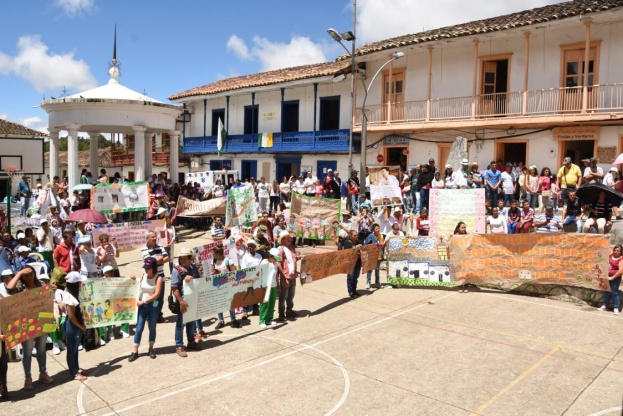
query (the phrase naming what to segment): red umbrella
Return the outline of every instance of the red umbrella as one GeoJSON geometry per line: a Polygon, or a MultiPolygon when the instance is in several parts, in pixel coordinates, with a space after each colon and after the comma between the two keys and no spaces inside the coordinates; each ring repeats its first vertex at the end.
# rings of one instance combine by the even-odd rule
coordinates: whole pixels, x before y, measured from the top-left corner
{"type": "Polygon", "coordinates": [[[102,224],[108,224],[108,219],[104,215],[97,211],[90,209],[81,209],[73,212],[66,218],[66,221],[84,221],[89,223],[102,224]]]}

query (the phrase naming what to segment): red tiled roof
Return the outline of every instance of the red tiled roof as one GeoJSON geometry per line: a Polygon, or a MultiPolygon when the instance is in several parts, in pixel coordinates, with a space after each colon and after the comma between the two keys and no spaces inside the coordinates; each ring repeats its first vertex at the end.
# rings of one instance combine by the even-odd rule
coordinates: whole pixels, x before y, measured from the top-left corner
{"type": "Polygon", "coordinates": [[[184,91],[170,96],[168,100],[174,100],[186,97],[213,94],[247,88],[263,86],[293,81],[341,74],[350,70],[350,62],[338,61],[300,66],[281,69],[260,73],[252,74],[220,80],[216,82],[184,91]]]}
{"type": "Polygon", "coordinates": [[[28,127],[12,122],[6,120],[0,119],[0,136],[17,136],[40,137],[47,137],[48,134],[28,128],[28,127]]]}
{"type": "MultiPolygon", "coordinates": [[[[393,38],[371,43],[365,44],[357,49],[356,55],[359,56],[390,49],[411,45],[478,34],[503,31],[525,26],[559,20],[581,15],[587,15],[623,6],[623,0],[573,0],[496,17],[475,21],[393,38]]],[[[347,60],[350,55],[343,55],[337,60],[347,60]]]]}
{"type": "MultiPolygon", "coordinates": [[[[111,147],[105,148],[98,148],[98,167],[112,167],[111,154],[111,147]]],[[[80,168],[90,168],[90,150],[83,150],[78,152],[78,160],[80,168]]],[[[68,156],[68,151],[62,151],[58,153],[58,157],[60,162],[60,166],[67,166],[68,156]]],[[[49,152],[44,152],[44,166],[49,167],[49,152]]]]}

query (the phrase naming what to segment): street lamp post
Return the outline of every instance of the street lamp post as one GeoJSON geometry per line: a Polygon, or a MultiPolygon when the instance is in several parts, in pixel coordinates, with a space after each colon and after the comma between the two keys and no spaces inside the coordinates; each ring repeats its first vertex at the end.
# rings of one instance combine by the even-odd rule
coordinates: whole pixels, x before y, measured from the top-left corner
{"type": "Polygon", "coordinates": [[[375,79],[385,66],[398,59],[404,56],[404,52],[397,51],[393,53],[392,58],[383,64],[378,70],[372,78],[368,86],[365,90],[365,94],[364,99],[362,105],[362,119],[361,142],[361,175],[362,187],[365,186],[365,181],[367,176],[365,171],[366,167],[367,151],[367,123],[366,106],[366,102],[368,95],[370,89],[375,79]]]}

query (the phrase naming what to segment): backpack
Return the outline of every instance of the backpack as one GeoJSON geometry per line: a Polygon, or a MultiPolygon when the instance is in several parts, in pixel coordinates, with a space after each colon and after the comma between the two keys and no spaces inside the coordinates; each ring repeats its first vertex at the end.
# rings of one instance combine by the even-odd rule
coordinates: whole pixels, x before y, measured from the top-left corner
{"type": "Polygon", "coordinates": [[[93,328],[88,328],[83,334],[82,340],[82,344],[85,350],[88,351],[98,348],[99,344],[99,334],[97,330],[93,328]]]}

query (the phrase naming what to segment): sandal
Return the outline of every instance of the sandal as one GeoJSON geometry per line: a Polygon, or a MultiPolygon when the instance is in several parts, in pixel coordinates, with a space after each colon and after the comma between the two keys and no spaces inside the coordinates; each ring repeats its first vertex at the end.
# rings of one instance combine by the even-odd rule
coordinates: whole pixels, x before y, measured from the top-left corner
{"type": "Polygon", "coordinates": [[[87,380],[87,377],[79,373],[74,377],[74,380],[79,381],[83,381],[87,380]]]}
{"type": "Polygon", "coordinates": [[[88,374],[86,373],[88,372],[83,369],[79,369],[78,371],[78,375],[79,374],[86,377],[88,374]]]}

